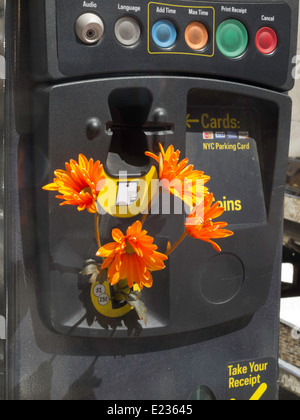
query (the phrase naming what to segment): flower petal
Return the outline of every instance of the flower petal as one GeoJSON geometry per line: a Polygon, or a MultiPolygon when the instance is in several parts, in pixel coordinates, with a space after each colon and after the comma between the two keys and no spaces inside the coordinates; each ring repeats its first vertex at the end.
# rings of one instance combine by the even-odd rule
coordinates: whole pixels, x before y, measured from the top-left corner
{"type": "Polygon", "coordinates": [[[44,190],[53,191],[59,191],[60,195],[57,196],[57,198],[65,201],[61,205],[73,205],[77,206],[78,211],[82,211],[86,209],[91,213],[97,213],[97,195],[96,186],[99,185],[104,178],[103,168],[99,161],[94,164],[93,159],[88,160],[83,154],[80,154],[78,158],[78,163],[74,160],[65,163],[66,170],[57,169],[54,173],[55,177],[54,182],[43,187],[44,190]]]}
{"type": "Polygon", "coordinates": [[[113,229],[112,234],[113,239],[117,242],[120,242],[124,237],[123,233],[118,229],[113,229]]]}

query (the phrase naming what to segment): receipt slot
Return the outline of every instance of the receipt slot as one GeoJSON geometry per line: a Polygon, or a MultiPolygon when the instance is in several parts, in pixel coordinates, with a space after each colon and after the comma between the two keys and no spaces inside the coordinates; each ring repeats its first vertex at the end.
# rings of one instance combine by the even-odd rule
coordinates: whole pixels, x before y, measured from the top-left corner
{"type": "Polygon", "coordinates": [[[21,43],[8,43],[8,61],[16,70],[9,75],[12,90],[8,92],[10,140],[6,181],[14,179],[14,188],[8,191],[9,215],[16,223],[8,223],[7,265],[12,281],[7,283],[9,342],[7,396],[12,399],[47,399],[256,400],[277,398],[279,308],[284,184],[289,143],[291,101],[286,93],[293,87],[292,62],[296,49],[298,1],[243,1],[234,3],[174,0],[170,3],[132,0],[112,4],[104,0],[85,2],[78,0],[34,0],[21,6],[12,1],[8,8],[8,27],[21,43]],[[202,178],[201,193],[192,186],[180,193],[178,184],[167,185],[161,174],[170,176],[171,168],[178,170],[176,179],[202,178]],[[201,231],[187,227],[189,211],[200,208],[201,231]]]}

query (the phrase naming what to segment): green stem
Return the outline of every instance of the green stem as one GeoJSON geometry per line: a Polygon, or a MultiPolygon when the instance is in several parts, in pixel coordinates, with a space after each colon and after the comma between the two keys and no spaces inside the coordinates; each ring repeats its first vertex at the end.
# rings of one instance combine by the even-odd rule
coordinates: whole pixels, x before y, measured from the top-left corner
{"type": "Polygon", "coordinates": [[[149,213],[145,213],[142,218],[141,221],[142,226],[143,226],[147,218],[148,214],[149,213]]]}
{"type": "Polygon", "coordinates": [[[183,234],[172,247],[166,254],[168,256],[176,250],[177,248],[184,240],[188,235],[187,229],[183,234]]]}
{"type": "MultiPolygon", "coordinates": [[[[145,213],[142,217],[141,222],[142,226],[143,226],[150,212],[152,205],[152,199],[151,199],[148,205],[147,213],[145,213]]],[[[161,188],[160,186],[158,195],[160,195],[162,192],[162,186],[161,188]]]]}
{"type": "Polygon", "coordinates": [[[95,233],[97,244],[98,249],[100,249],[102,247],[101,244],[100,236],[99,227],[100,216],[98,212],[95,215],[95,233]]]}

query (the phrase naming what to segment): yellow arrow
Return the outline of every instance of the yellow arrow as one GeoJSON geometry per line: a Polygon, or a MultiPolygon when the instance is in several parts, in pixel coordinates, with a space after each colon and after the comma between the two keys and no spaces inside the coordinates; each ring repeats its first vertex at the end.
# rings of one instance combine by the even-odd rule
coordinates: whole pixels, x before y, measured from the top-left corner
{"type": "Polygon", "coordinates": [[[195,123],[199,123],[201,121],[198,119],[190,119],[190,114],[188,114],[186,119],[186,123],[188,128],[191,128],[191,124],[195,123]]]}
{"type": "Polygon", "coordinates": [[[268,387],[266,383],[262,383],[264,384],[261,384],[257,391],[254,394],[250,399],[250,401],[259,401],[263,395],[267,390],[268,387]]]}
{"type": "MultiPolygon", "coordinates": [[[[250,399],[250,401],[259,401],[264,394],[267,390],[268,387],[266,383],[264,383],[260,385],[260,386],[250,399]]],[[[236,399],[232,398],[231,401],[236,401],[236,399]]]]}

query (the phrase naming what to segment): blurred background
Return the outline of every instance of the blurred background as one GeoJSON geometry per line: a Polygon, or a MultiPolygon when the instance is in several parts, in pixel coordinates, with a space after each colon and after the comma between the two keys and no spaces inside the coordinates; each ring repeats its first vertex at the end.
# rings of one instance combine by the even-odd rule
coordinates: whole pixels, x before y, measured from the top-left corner
{"type": "Polygon", "coordinates": [[[285,210],[284,215],[285,219],[283,247],[282,286],[280,338],[280,367],[281,399],[295,399],[300,398],[300,29],[298,35],[298,44],[297,57],[295,58],[296,72],[296,82],[295,87],[290,94],[293,100],[293,109],[291,139],[290,147],[285,199],[285,210]]]}

